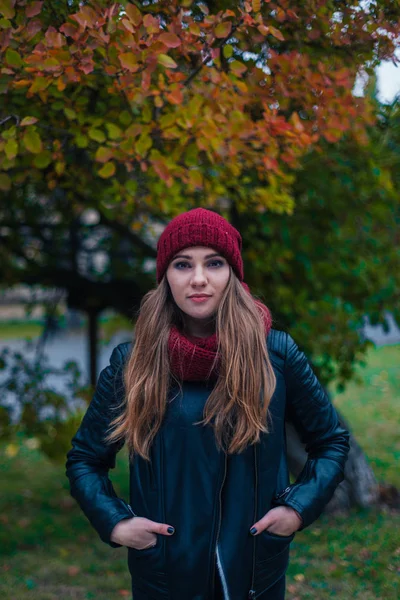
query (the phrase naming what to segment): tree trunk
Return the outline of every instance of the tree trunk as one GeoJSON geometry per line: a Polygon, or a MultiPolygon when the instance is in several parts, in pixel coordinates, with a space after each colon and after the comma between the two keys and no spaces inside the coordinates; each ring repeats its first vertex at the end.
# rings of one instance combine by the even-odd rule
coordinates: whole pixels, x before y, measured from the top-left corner
{"type": "MultiPolygon", "coordinates": [[[[379,502],[380,490],[378,483],[364,453],[352,434],[347,423],[338,411],[340,421],[343,426],[350,431],[350,451],[345,467],[345,479],[337,488],[333,497],[326,509],[327,512],[333,512],[339,510],[347,510],[351,507],[355,506],[360,507],[371,507],[375,505],[379,502]]],[[[297,477],[305,464],[307,457],[304,446],[301,442],[298,434],[291,422],[286,422],[288,464],[290,473],[295,477],[297,477]]]]}

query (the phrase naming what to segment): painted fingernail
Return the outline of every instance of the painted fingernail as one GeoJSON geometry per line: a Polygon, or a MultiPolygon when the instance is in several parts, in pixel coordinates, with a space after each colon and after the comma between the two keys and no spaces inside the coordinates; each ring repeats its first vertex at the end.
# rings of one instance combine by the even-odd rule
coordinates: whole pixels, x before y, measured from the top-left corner
{"type": "Polygon", "coordinates": [[[167,531],[169,532],[167,533],[173,534],[175,531],[176,530],[172,527],[168,527],[167,531]]]}
{"type": "Polygon", "coordinates": [[[253,526],[250,530],[250,532],[253,536],[254,535],[257,533],[257,529],[254,527],[253,526]]]}

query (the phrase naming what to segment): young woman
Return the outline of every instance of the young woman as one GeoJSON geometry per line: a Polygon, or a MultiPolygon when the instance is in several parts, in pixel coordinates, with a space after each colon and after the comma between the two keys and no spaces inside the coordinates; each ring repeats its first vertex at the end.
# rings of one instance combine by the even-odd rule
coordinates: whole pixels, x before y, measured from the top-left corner
{"type": "Polygon", "coordinates": [[[269,308],[253,298],[243,280],[240,233],[218,214],[201,208],[179,215],[169,223],[158,241],[157,266],[158,287],[145,295],[137,322],[134,344],[121,344],[114,349],[108,367],[101,372],[94,397],[68,452],[67,469],[71,491],[102,540],[113,547],[127,546],[133,600],[244,600],[248,598],[283,600],[285,593],[285,577],[289,556],[289,547],[296,531],[310,525],[320,514],[342,478],[348,447],[348,433],[339,424],[337,415],[301,351],[288,334],[272,329],[269,308]],[[286,458],[285,417],[293,420],[306,446],[308,461],[296,482],[290,485],[286,458]],[[126,441],[130,456],[130,505],[117,496],[108,477],[109,469],[115,466],[115,455],[126,441]]]}

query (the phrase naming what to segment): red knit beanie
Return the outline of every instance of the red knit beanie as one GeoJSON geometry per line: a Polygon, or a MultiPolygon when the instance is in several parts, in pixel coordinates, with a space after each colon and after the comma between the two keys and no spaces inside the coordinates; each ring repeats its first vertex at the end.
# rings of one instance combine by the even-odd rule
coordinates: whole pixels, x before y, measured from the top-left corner
{"type": "Polygon", "coordinates": [[[241,257],[242,240],[239,232],[225,219],[215,212],[201,208],[197,208],[181,214],[170,221],[158,240],[157,249],[156,276],[159,284],[164,275],[170,262],[177,253],[187,247],[200,246],[210,247],[220,252],[232,267],[241,282],[244,277],[242,255],[241,257]]]}

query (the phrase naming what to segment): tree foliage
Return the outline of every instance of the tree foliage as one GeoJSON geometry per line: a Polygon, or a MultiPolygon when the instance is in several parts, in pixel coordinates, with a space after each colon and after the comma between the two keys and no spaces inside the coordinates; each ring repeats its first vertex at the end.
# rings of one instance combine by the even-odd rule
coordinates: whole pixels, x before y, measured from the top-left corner
{"type": "Polygon", "coordinates": [[[110,213],[117,206],[133,218],[139,209],[174,213],[204,199],[211,207],[228,194],[232,180],[241,191],[241,209],[290,211],[294,205],[290,190],[290,170],[299,164],[300,157],[322,139],[335,143],[349,130],[359,140],[363,138],[365,124],[372,120],[369,102],[351,93],[359,71],[371,70],[379,60],[393,58],[399,31],[400,8],[396,0],[350,2],[313,0],[276,2],[256,0],[237,3],[160,0],[156,2],[59,1],[0,0],[0,98],[0,190],[12,199],[16,189],[29,183],[42,193],[62,188],[73,206],[76,194],[89,205],[97,204],[110,213]]]}

